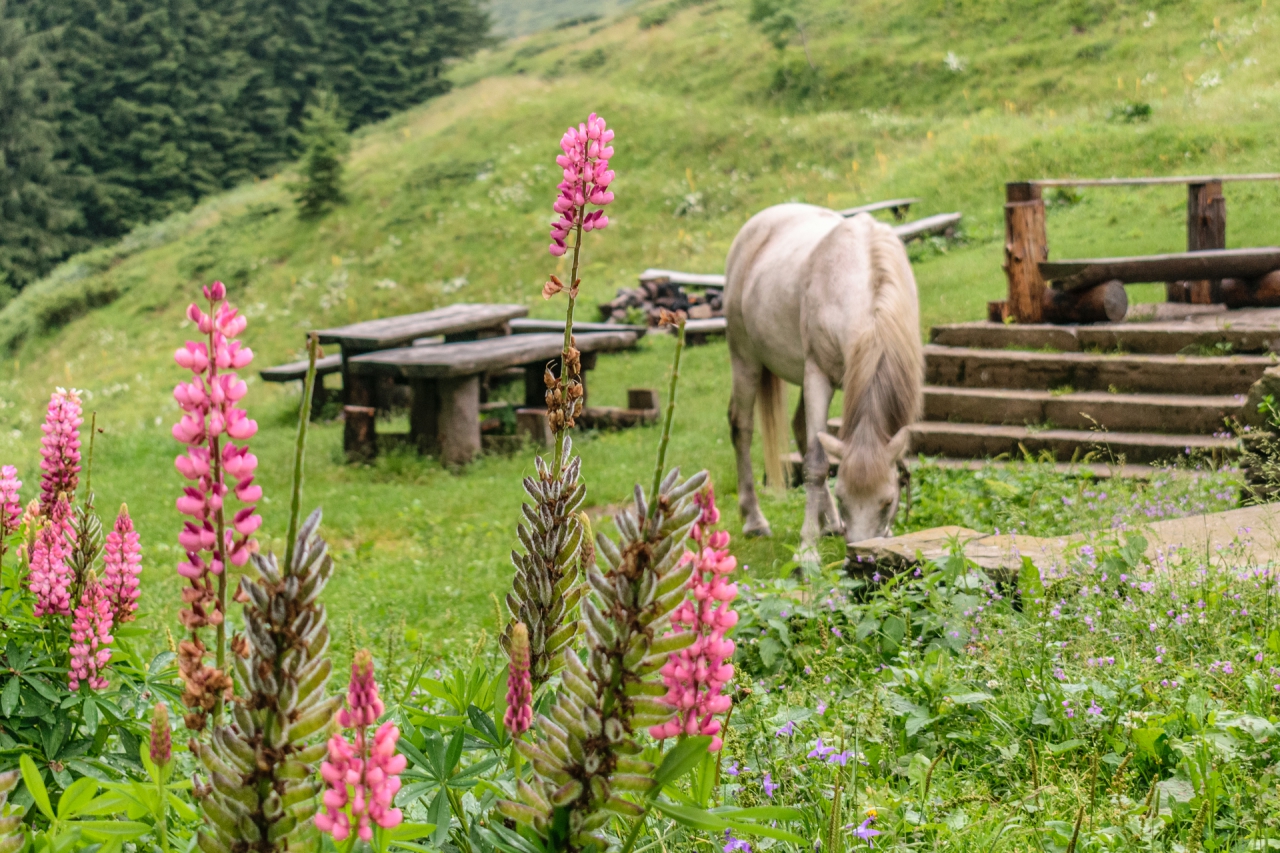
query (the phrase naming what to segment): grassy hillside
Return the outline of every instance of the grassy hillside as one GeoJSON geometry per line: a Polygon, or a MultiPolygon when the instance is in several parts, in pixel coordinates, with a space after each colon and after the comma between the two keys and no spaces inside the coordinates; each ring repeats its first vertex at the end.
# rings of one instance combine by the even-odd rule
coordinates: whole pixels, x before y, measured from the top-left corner
{"type": "MultiPolygon", "coordinates": [[[[1280,88],[1276,12],[1263,3],[955,2],[814,2],[801,5],[808,43],[778,51],[747,19],[748,3],[671,0],[616,18],[522,38],[455,70],[455,92],[361,133],[348,166],[350,202],[318,223],[298,220],[281,177],[237,189],[111,247],[74,259],[0,311],[0,344],[7,356],[0,384],[0,457],[19,463],[32,492],[42,407],[53,385],[83,387],[100,425],[93,478],[103,506],[129,499],[144,536],[148,606],[174,608],[177,516],[170,390],[181,375],[169,356],[190,332],[182,311],[203,281],[220,277],[251,319],[246,338],[262,366],[299,356],[305,330],[467,300],[525,301],[539,317],[561,310],[536,298],[546,274],[566,269],[544,252],[563,126],[597,110],[617,128],[614,227],[589,239],[583,276],[586,306],[605,300],[648,265],[718,272],[734,233],[753,212],[779,201],[800,200],[840,207],[887,196],[920,195],[919,214],[963,210],[964,239],[913,248],[925,324],[976,317],[1001,291],[1002,182],[1019,177],[1277,171],[1280,88]],[[1150,120],[1132,120],[1135,102],[1151,106],[1150,120]]],[[[424,637],[465,636],[496,624],[494,601],[509,578],[506,557],[532,453],[486,458],[457,476],[427,460],[393,455],[366,469],[341,465],[341,426],[319,428],[309,458],[307,502],[321,503],[342,564],[332,598],[338,617],[373,633],[404,620],[424,637]]],[[[1184,245],[1184,190],[1171,188],[1064,194],[1051,205],[1049,232],[1054,256],[1179,250],[1184,245]]],[[[724,345],[691,352],[671,459],[710,467],[725,494],[734,484],[725,416],[728,367],[724,345]]],[[[254,443],[268,497],[265,531],[280,532],[296,390],[254,382],[248,403],[263,429],[254,443]]],[[[616,501],[652,466],[653,430],[583,437],[584,470],[597,508],[616,501]]],[[[629,355],[601,359],[592,398],[600,404],[621,404],[626,386],[661,384],[670,354],[670,341],[658,339],[629,355]]],[[[1273,244],[1280,186],[1228,186],[1229,245],[1273,244]]],[[[758,572],[774,572],[796,540],[800,502],[795,494],[766,500],[778,539],[749,545],[744,555],[758,572]]]]}
{"type": "Polygon", "coordinates": [[[629,5],[632,0],[605,0],[587,5],[561,0],[489,0],[486,6],[492,16],[494,33],[501,37],[512,37],[523,36],[575,21],[592,23],[610,17],[629,5]]]}

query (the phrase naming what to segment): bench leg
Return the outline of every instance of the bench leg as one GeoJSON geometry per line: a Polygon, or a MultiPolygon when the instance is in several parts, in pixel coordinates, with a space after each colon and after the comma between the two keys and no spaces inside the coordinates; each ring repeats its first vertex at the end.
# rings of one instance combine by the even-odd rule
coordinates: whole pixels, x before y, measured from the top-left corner
{"type": "Polygon", "coordinates": [[[438,386],[440,403],[438,424],[442,463],[449,467],[464,465],[472,460],[481,450],[481,438],[479,420],[479,399],[480,379],[479,374],[462,378],[440,380],[438,386]]]}
{"type": "Polygon", "coordinates": [[[354,462],[370,461],[377,457],[376,409],[370,406],[362,406],[346,405],[344,409],[344,447],[348,460],[354,462]]]}
{"type": "MultiPolygon", "coordinates": [[[[367,450],[361,443],[365,428],[361,426],[357,429],[353,428],[349,408],[361,409],[375,407],[374,387],[367,377],[355,375],[344,369],[343,374],[343,397],[346,426],[344,430],[344,450],[349,457],[362,454],[367,450]]],[[[370,425],[367,429],[371,435],[374,429],[370,425]]],[[[373,453],[376,455],[376,444],[373,453]]],[[[361,416],[357,412],[357,419],[361,416]]]]}
{"type": "Polygon", "coordinates": [[[410,413],[410,439],[420,454],[434,455],[439,452],[439,426],[440,402],[437,384],[434,380],[413,380],[411,384],[412,398],[410,413]]]}

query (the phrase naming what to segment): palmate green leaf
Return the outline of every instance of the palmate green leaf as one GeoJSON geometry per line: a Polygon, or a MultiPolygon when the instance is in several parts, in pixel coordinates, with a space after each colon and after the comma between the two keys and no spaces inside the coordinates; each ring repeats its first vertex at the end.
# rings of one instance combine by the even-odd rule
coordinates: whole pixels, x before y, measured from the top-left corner
{"type": "MultiPolygon", "coordinates": [[[[440,779],[440,775],[435,772],[433,763],[411,742],[402,736],[397,743],[397,749],[409,759],[411,766],[419,768],[426,772],[431,778],[440,779]]],[[[430,738],[428,738],[428,751],[431,744],[430,738]]]]}
{"type": "Polygon", "coordinates": [[[57,806],[57,815],[59,820],[66,820],[81,814],[92,801],[98,790],[98,781],[86,777],[76,781],[62,793],[57,806]]]}
{"type": "Polygon", "coordinates": [[[450,826],[450,805],[443,786],[430,805],[427,816],[435,825],[435,829],[430,840],[435,844],[440,845],[447,839],[450,826]]]}
{"type": "Polygon", "coordinates": [[[475,733],[479,738],[496,747],[501,744],[500,736],[492,718],[476,705],[472,704],[468,706],[467,713],[475,733]]]}
{"type": "Polygon", "coordinates": [[[5,717],[10,717],[17,708],[19,704],[20,696],[20,681],[18,677],[14,676],[8,680],[0,697],[0,711],[2,711],[5,717]]]}
{"type": "Polygon", "coordinates": [[[76,826],[80,828],[85,837],[92,840],[104,842],[113,839],[120,841],[125,841],[137,838],[151,831],[151,826],[143,822],[112,820],[93,820],[91,821],[77,821],[76,826]]]}

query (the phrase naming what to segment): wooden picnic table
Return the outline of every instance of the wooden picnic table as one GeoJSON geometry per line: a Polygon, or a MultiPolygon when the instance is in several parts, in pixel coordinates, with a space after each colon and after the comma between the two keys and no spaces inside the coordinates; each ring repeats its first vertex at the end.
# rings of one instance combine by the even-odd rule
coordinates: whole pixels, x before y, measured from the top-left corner
{"type": "MultiPolygon", "coordinates": [[[[412,392],[409,439],[421,452],[438,453],[446,465],[467,464],[481,449],[479,417],[482,375],[520,366],[525,372],[525,406],[532,408],[545,406],[544,374],[549,362],[558,365],[563,343],[563,334],[529,333],[445,345],[405,347],[354,355],[347,360],[347,374],[360,385],[368,385],[380,378],[407,380],[412,392]]],[[[375,408],[348,405],[344,443],[349,454],[366,458],[377,455],[375,408]]],[[[606,331],[575,335],[575,343],[582,356],[583,372],[594,367],[597,353],[632,348],[640,336],[636,331],[606,331]]],[[[584,376],[583,386],[585,407],[587,387],[584,376]]]]}

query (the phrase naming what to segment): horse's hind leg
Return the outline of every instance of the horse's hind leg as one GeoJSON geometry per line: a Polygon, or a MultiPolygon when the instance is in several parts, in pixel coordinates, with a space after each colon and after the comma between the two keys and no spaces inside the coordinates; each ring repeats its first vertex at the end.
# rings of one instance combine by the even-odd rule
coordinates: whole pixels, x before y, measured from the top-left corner
{"type": "Polygon", "coordinates": [[[806,429],[805,441],[800,445],[806,448],[803,467],[806,496],[805,518],[801,531],[801,555],[811,555],[816,561],[816,542],[820,535],[843,530],[828,487],[829,465],[825,449],[817,437],[818,431],[826,429],[827,415],[833,394],[831,382],[815,365],[806,364],[803,391],[805,410],[804,418],[806,429]]]}
{"type": "Polygon", "coordinates": [[[732,378],[732,393],[729,410],[732,441],[736,456],[738,484],[738,501],[743,523],[743,533],[748,536],[771,536],[771,529],[760,509],[755,488],[751,457],[755,404],[762,376],[762,365],[731,353],[732,378]]]}

